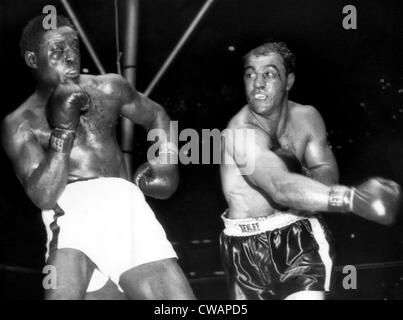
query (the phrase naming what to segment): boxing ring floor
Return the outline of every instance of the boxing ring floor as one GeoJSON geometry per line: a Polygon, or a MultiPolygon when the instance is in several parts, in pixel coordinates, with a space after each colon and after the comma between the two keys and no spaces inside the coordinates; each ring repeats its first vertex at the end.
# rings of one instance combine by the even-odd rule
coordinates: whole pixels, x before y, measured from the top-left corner
{"type": "MultiPolygon", "coordinates": [[[[356,288],[344,288],[343,283],[347,273],[345,269],[343,273],[343,266],[335,266],[332,278],[332,290],[326,298],[330,300],[403,300],[403,261],[391,261],[384,262],[355,265],[357,272],[356,288]]],[[[20,267],[16,266],[0,265],[0,300],[39,300],[43,298],[42,281],[43,276],[40,270],[20,267]]],[[[187,275],[197,298],[203,300],[228,300],[225,278],[223,272],[220,270],[210,274],[197,274],[193,272],[187,272],[187,275]]]]}

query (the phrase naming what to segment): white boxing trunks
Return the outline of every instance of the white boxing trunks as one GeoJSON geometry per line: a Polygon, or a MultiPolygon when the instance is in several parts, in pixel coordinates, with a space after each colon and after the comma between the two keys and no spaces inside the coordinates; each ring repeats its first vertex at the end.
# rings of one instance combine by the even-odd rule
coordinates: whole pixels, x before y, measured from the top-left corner
{"type": "Polygon", "coordinates": [[[53,250],[64,248],[73,248],[81,251],[91,259],[97,267],[92,277],[87,291],[93,291],[102,287],[109,278],[119,286],[119,279],[122,273],[138,265],[169,258],[178,258],[171,244],[167,239],[165,232],[147,203],[143,194],[135,184],[120,178],[97,178],[68,184],[58,201],[59,209],[42,211],[42,216],[47,232],[47,248],[46,259],[53,250]]]}

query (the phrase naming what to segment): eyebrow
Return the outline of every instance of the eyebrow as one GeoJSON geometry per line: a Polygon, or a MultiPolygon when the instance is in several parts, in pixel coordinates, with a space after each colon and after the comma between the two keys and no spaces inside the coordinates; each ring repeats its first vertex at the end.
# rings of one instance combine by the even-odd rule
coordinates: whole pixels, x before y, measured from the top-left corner
{"type": "Polygon", "coordinates": [[[66,39],[60,38],[52,39],[48,40],[48,44],[50,45],[62,43],[67,42],[67,43],[69,42],[78,43],[79,41],[78,37],[76,38],[74,38],[70,41],[69,41],[66,39]]]}
{"type": "Polygon", "coordinates": [[[57,38],[55,39],[50,39],[47,41],[47,45],[57,45],[61,44],[65,42],[65,40],[61,38],[57,38]]]}
{"type": "MultiPolygon", "coordinates": [[[[267,68],[271,67],[275,69],[279,74],[280,72],[279,68],[275,65],[271,64],[266,64],[268,65],[264,65],[263,68],[267,68]]],[[[244,72],[248,70],[249,69],[251,69],[255,71],[256,70],[253,66],[249,65],[247,65],[246,67],[245,65],[244,72]]]]}

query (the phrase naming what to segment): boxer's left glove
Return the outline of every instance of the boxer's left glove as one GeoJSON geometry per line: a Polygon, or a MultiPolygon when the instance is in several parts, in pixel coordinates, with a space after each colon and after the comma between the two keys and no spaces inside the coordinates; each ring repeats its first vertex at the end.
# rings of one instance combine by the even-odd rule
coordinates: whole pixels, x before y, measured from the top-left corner
{"type": "Polygon", "coordinates": [[[50,140],[50,148],[53,150],[64,153],[69,153],[73,145],[75,137],[75,133],[80,117],[80,112],[83,110],[87,110],[90,103],[90,96],[77,85],[73,83],[61,83],[55,90],[49,100],[47,107],[47,113],[49,125],[52,129],[50,140]]]}
{"type": "Polygon", "coordinates": [[[147,162],[139,166],[135,173],[133,177],[133,181],[140,189],[145,195],[158,199],[168,199],[176,190],[178,186],[179,182],[179,176],[178,172],[177,165],[167,164],[162,164],[152,161],[151,163],[147,162]]]}
{"type": "Polygon", "coordinates": [[[176,190],[179,183],[179,177],[177,163],[178,149],[176,145],[170,142],[166,142],[161,144],[158,150],[158,156],[154,156],[148,155],[148,162],[143,164],[138,168],[133,176],[133,181],[141,190],[144,194],[157,199],[168,199],[176,190]]]}
{"type": "Polygon", "coordinates": [[[355,188],[346,189],[342,187],[341,188],[336,186],[332,188],[329,197],[329,211],[351,212],[364,218],[385,225],[389,225],[394,222],[400,209],[401,197],[401,189],[399,185],[393,181],[380,178],[372,178],[355,188]]]}

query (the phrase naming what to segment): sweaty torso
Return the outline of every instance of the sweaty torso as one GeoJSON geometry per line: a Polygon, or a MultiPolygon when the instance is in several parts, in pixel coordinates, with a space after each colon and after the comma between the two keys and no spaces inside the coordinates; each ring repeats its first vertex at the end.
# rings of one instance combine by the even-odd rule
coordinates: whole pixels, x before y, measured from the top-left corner
{"type": "MultiPolygon", "coordinates": [[[[76,136],[70,156],[68,178],[69,182],[84,179],[100,177],[118,177],[127,178],[123,157],[116,138],[116,127],[122,105],[120,97],[120,91],[113,82],[110,76],[81,76],[80,81],[80,85],[83,90],[87,91],[91,98],[91,103],[89,108],[85,113],[81,114],[79,124],[76,131],[76,136]]],[[[50,129],[46,119],[45,108],[36,108],[43,111],[38,113],[35,121],[32,121],[31,127],[45,152],[49,147],[50,129]]]]}
{"type": "MultiPolygon", "coordinates": [[[[251,217],[256,217],[272,215],[273,213],[281,208],[273,202],[269,195],[246,180],[239,170],[235,163],[226,161],[221,167],[221,178],[223,190],[229,209],[229,218],[236,219],[251,217]]],[[[276,147],[281,148],[291,153],[304,165],[304,155],[310,135],[309,126],[303,117],[307,116],[306,107],[289,101],[289,115],[285,123],[284,129],[276,141],[272,141],[272,146],[267,148],[272,150],[276,147]]],[[[235,129],[250,128],[258,130],[263,130],[255,122],[251,121],[247,105],[232,119],[228,127],[230,129],[235,129]]]]}

